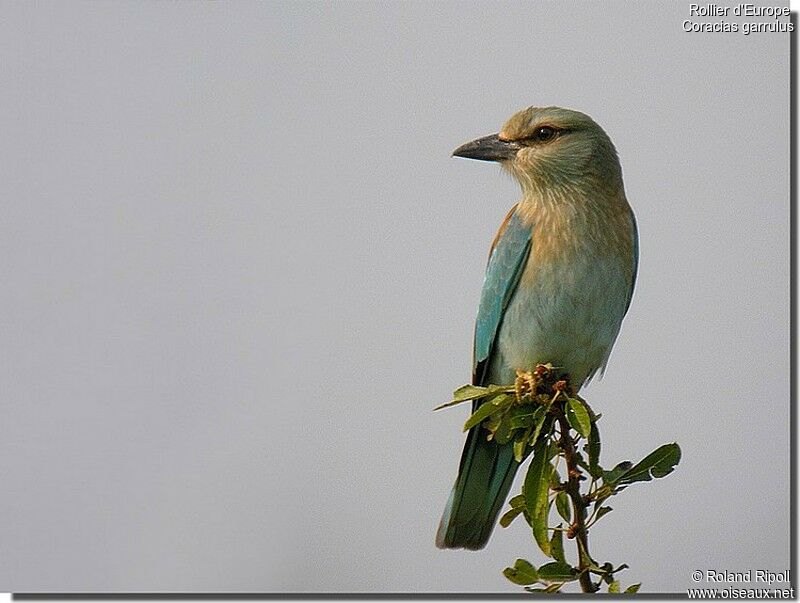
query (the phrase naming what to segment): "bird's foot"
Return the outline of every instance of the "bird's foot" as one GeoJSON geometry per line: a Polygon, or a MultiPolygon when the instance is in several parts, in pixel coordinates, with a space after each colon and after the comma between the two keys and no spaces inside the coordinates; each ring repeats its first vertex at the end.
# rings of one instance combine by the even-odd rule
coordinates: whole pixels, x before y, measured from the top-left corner
{"type": "Polygon", "coordinates": [[[567,380],[562,379],[557,381],[553,384],[552,389],[555,392],[566,392],[568,395],[572,393],[572,389],[567,380]]]}
{"type": "Polygon", "coordinates": [[[516,370],[515,389],[516,398],[518,402],[522,402],[522,399],[527,396],[532,397],[536,394],[537,388],[540,382],[540,378],[535,371],[526,371],[516,370]]]}
{"type": "Polygon", "coordinates": [[[538,401],[543,404],[550,402],[553,395],[559,396],[563,394],[572,398],[576,392],[569,380],[567,375],[559,371],[551,363],[537,365],[530,371],[516,370],[516,377],[514,385],[517,403],[523,403],[527,401],[538,401]]]}

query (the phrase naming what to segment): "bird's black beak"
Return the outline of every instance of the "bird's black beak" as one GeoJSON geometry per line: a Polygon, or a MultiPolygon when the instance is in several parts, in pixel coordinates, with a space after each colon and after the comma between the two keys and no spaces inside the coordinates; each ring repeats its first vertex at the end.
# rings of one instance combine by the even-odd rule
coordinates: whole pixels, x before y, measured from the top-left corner
{"type": "Polygon", "coordinates": [[[505,141],[500,139],[498,134],[493,134],[472,141],[464,144],[459,147],[453,152],[453,156],[488,161],[501,161],[513,159],[520,148],[519,144],[512,141],[505,141]]]}

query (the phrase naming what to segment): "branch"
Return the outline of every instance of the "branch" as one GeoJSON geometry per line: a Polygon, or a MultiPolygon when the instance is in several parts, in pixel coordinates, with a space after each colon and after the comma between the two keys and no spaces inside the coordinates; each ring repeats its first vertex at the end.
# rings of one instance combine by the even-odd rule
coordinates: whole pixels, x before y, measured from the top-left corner
{"type": "MultiPolygon", "coordinates": [[[[597,423],[601,416],[593,412],[586,401],[575,394],[564,374],[550,364],[539,364],[531,372],[518,372],[514,385],[463,386],[455,391],[453,400],[436,408],[443,408],[469,401],[477,401],[478,405],[464,425],[464,431],[475,428],[485,429],[487,439],[493,439],[500,445],[512,446],[515,458],[520,463],[533,452],[521,494],[510,499],[511,508],[499,520],[504,528],[521,515],[525,518],[541,551],[552,560],[537,568],[526,559],[517,559],[513,567],[507,567],[503,573],[508,579],[532,592],[558,593],[566,584],[577,581],[584,593],[597,593],[605,581],[611,594],[620,592],[621,586],[615,575],[628,567],[625,563],[616,567],[608,562],[598,566],[589,552],[589,529],[613,509],[603,503],[635,483],[648,481],[668,475],[680,461],[681,453],[677,443],[664,444],[636,464],[624,460],[609,471],[600,466],[600,437],[597,423]],[[563,550],[563,534],[577,543],[577,566],[568,563],[563,550]],[[550,516],[553,505],[569,528],[552,527],[550,516]],[[558,467],[561,457],[565,460],[567,479],[562,482],[558,467]],[[582,450],[588,455],[588,462],[577,448],[581,438],[587,441],[582,450]],[[585,493],[580,489],[588,474],[591,478],[585,493]],[[592,579],[592,573],[600,578],[596,583],[592,579]],[[587,521],[588,509],[593,505],[593,509],[587,521]]],[[[639,584],[632,584],[624,592],[637,593],[639,584]]]]}
{"type": "Polygon", "coordinates": [[[586,522],[586,511],[589,503],[580,492],[580,482],[584,477],[578,465],[577,459],[576,440],[570,435],[570,428],[567,417],[562,408],[557,407],[557,418],[561,434],[559,440],[559,447],[563,452],[566,464],[568,478],[564,490],[568,495],[572,503],[573,515],[573,521],[567,534],[567,538],[574,538],[576,542],[578,551],[578,564],[577,569],[581,588],[584,593],[593,593],[599,591],[599,584],[595,584],[591,579],[590,568],[596,565],[589,554],[588,533],[586,522]]]}

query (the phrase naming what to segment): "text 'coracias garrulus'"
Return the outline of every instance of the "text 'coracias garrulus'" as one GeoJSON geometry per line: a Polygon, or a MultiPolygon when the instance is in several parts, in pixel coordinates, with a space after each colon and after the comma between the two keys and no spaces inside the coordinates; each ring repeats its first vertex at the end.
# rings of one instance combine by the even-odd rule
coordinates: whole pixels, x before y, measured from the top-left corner
{"type": "MultiPolygon", "coordinates": [[[[625,195],[620,164],[612,142],[600,126],[584,113],[557,107],[531,107],[511,116],[500,132],[462,145],[453,154],[459,157],[499,162],[522,186],[522,198],[505,217],[492,245],[479,305],[474,338],[473,385],[514,383],[517,371],[529,371],[538,364],[552,363],[578,388],[604,368],[632,297],[638,261],[637,229],[634,217],[625,195]]],[[[509,491],[519,463],[515,460],[512,443],[501,445],[488,439],[480,424],[469,431],[456,479],[435,539],[440,548],[482,549],[488,540],[509,491]]]]}

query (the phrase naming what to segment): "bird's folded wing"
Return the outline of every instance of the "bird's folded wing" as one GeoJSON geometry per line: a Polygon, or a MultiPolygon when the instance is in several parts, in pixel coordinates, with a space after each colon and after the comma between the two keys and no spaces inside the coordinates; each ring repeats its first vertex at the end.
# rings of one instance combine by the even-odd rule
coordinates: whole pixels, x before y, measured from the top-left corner
{"type": "Polygon", "coordinates": [[[504,314],[517,287],[531,248],[531,227],[524,224],[513,208],[509,213],[496,238],[486,271],[476,322],[474,343],[473,384],[485,384],[489,365],[495,342],[504,314]]]}

